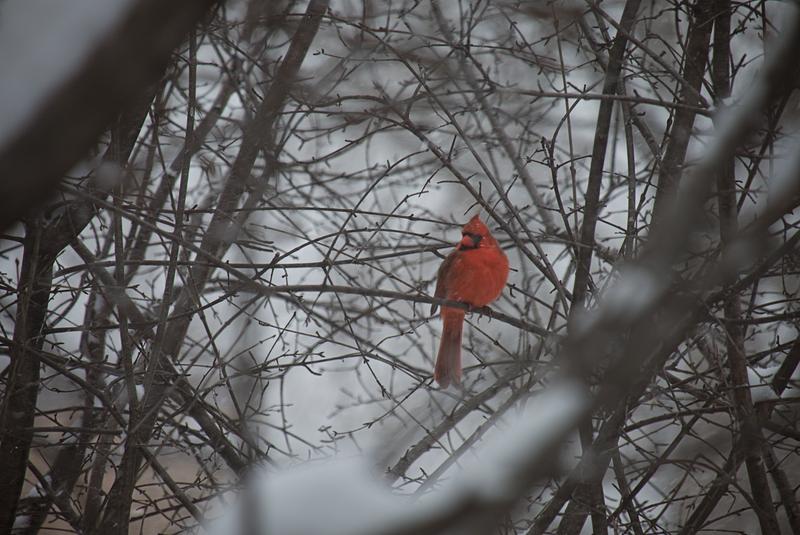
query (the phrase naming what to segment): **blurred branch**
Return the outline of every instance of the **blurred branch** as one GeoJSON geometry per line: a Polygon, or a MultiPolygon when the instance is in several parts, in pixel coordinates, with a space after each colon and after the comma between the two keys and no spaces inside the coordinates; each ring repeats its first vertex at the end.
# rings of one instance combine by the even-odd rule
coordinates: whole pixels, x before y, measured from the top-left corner
{"type": "Polygon", "coordinates": [[[110,30],[87,57],[80,69],[64,82],[56,94],[40,106],[25,128],[16,134],[0,151],[0,203],[0,229],[4,229],[54,192],[65,173],[83,157],[120,111],[134,102],[145,88],[157,81],[174,50],[184,38],[187,32],[207,14],[216,0],[164,2],[156,0],[135,0],[116,27],[110,30]]]}
{"type": "MultiPolygon", "coordinates": [[[[653,225],[658,226],[664,210],[673,200],[679,184],[696,115],[691,109],[676,109],[667,144],[658,174],[658,193],[655,198],[653,210],[653,225]]],[[[692,21],[684,58],[683,73],[686,81],[681,85],[680,100],[691,105],[696,105],[702,98],[699,94],[703,81],[709,53],[710,39],[713,22],[713,2],[700,0],[692,4],[692,21]]]]}
{"type": "MultiPolygon", "coordinates": [[[[150,363],[147,370],[142,401],[142,419],[128,437],[120,467],[109,494],[105,512],[97,529],[97,533],[125,533],[131,504],[131,497],[142,457],[138,444],[146,443],[156,423],[157,411],[173,387],[171,360],[177,356],[193,315],[193,309],[212,270],[206,266],[196,265],[189,271],[187,283],[177,297],[173,312],[174,319],[162,318],[151,350],[150,363]]],[[[293,36],[288,52],[279,67],[274,79],[255,116],[246,126],[239,151],[218,201],[216,210],[201,244],[201,249],[212,256],[222,255],[236,235],[234,211],[245,191],[245,186],[259,151],[271,141],[275,122],[315,35],[329,4],[324,0],[312,0],[307,9],[307,15],[293,36]]]]}
{"type": "Polygon", "coordinates": [[[38,396],[41,367],[36,352],[41,349],[44,342],[43,327],[50,297],[52,278],[52,263],[44,260],[40,252],[44,238],[40,230],[30,228],[26,231],[18,307],[14,335],[14,344],[10,352],[11,358],[9,378],[0,407],[0,470],[3,476],[0,480],[0,533],[10,533],[15,521],[15,514],[27,471],[29,452],[33,438],[33,427],[38,396]]]}

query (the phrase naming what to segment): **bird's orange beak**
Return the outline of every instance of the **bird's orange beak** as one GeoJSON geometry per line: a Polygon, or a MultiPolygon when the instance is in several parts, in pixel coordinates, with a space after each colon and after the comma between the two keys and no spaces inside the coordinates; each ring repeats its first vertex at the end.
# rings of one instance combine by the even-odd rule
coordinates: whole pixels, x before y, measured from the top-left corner
{"type": "Polygon", "coordinates": [[[476,239],[476,236],[471,234],[464,234],[459,244],[459,249],[472,249],[477,247],[479,242],[480,242],[480,238],[476,239]]]}

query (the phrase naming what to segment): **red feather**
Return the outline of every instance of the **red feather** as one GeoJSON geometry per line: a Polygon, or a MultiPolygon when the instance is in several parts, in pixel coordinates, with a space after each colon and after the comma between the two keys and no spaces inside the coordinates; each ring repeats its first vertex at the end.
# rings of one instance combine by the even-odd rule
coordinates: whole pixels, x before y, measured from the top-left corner
{"type": "MultiPolygon", "coordinates": [[[[474,216],[462,229],[462,239],[455,249],[445,260],[439,269],[435,296],[441,298],[462,301],[476,308],[488,305],[500,295],[505,285],[509,272],[508,259],[486,226],[478,216],[474,216]]],[[[451,383],[460,384],[461,378],[461,343],[465,310],[444,306],[441,313],[444,325],[435,368],[434,378],[442,388],[447,388],[451,383]]],[[[432,312],[437,308],[434,304],[432,312]]]]}

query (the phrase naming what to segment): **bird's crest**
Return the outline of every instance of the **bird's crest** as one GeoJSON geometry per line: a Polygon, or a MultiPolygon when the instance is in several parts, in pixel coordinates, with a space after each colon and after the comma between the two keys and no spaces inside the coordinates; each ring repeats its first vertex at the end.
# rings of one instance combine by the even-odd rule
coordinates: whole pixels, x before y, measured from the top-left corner
{"type": "Polygon", "coordinates": [[[465,224],[462,231],[463,233],[476,234],[482,236],[486,236],[490,234],[488,227],[486,226],[480,218],[479,215],[475,215],[465,224]]]}

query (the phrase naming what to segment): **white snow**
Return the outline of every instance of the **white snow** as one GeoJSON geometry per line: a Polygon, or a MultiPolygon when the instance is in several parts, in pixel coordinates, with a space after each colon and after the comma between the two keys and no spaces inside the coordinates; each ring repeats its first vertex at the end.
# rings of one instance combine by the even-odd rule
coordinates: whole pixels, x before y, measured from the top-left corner
{"type": "Polygon", "coordinates": [[[114,162],[110,162],[106,161],[101,163],[98,167],[96,173],[96,178],[97,186],[102,190],[107,191],[111,191],[122,179],[124,171],[121,166],[114,162]]]}
{"type": "Polygon", "coordinates": [[[628,322],[637,318],[650,306],[663,295],[668,288],[669,279],[666,275],[645,266],[627,265],[620,270],[620,279],[603,294],[598,308],[594,310],[581,310],[574,314],[572,327],[574,335],[583,336],[600,322],[604,324],[612,324],[620,322],[628,322]]]}
{"type": "Polygon", "coordinates": [[[510,420],[508,427],[501,430],[496,428],[494,434],[485,446],[477,449],[476,458],[453,482],[452,492],[457,495],[464,492],[476,493],[483,501],[494,502],[507,499],[519,492],[520,474],[530,472],[532,459],[544,459],[553,446],[574,428],[579,418],[590,407],[590,398],[586,389],[577,383],[566,382],[551,386],[539,395],[531,399],[521,411],[510,420]]]}
{"type": "Polygon", "coordinates": [[[574,427],[578,420],[590,406],[590,397],[583,387],[574,383],[562,383],[551,387],[529,401],[523,409],[508,415],[505,429],[496,429],[485,445],[475,448],[476,461],[467,463],[462,472],[446,484],[417,501],[393,493],[365,458],[339,459],[312,463],[275,473],[262,470],[253,474],[251,483],[239,498],[237,505],[208,530],[215,535],[236,535],[243,532],[276,535],[304,535],[308,534],[349,535],[380,533],[406,526],[412,529],[428,520],[446,516],[466,502],[490,506],[517,496],[528,481],[519,474],[530,474],[574,427]]]}
{"type": "Polygon", "coordinates": [[[667,281],[665,277],[660,277],[650,269],[637,266],[627,266],[621,272],[620,280],[606,292],[603,298],[600,313],[607,314],[620,319],[632,319],[637,317],[661,295],[667,289],[667,281]]]}
{"type": "Polygon", "coordinates": [[[22,515],[16,517],[13,525],[12,530],[23,530],[29,528],[31,524],[31,517],[28,515],[22,515]]]}
{"type": "Polygon", "coordinates": [[[413,506],[409,498],[393,495],[387,487],[379,482],[377,474],[372,474],[364,458],[313,463],[276,473],[260,472],[253,475],[256,480],[247,491],[250,495],[240,495],[236,512],[210,531],[217,535],[233,535],[251,530],[255,533],[290,535],[322,534],[333,535],[355,535],[381,532],[388,525],[397,525],[407,519],[416,517],[425,507],[413,506]],[[248,515],[246,527],[242,521],[243,514],[248,515]],[[256,505],[256,512],[251,509],[250,504],[256,505]]]}

